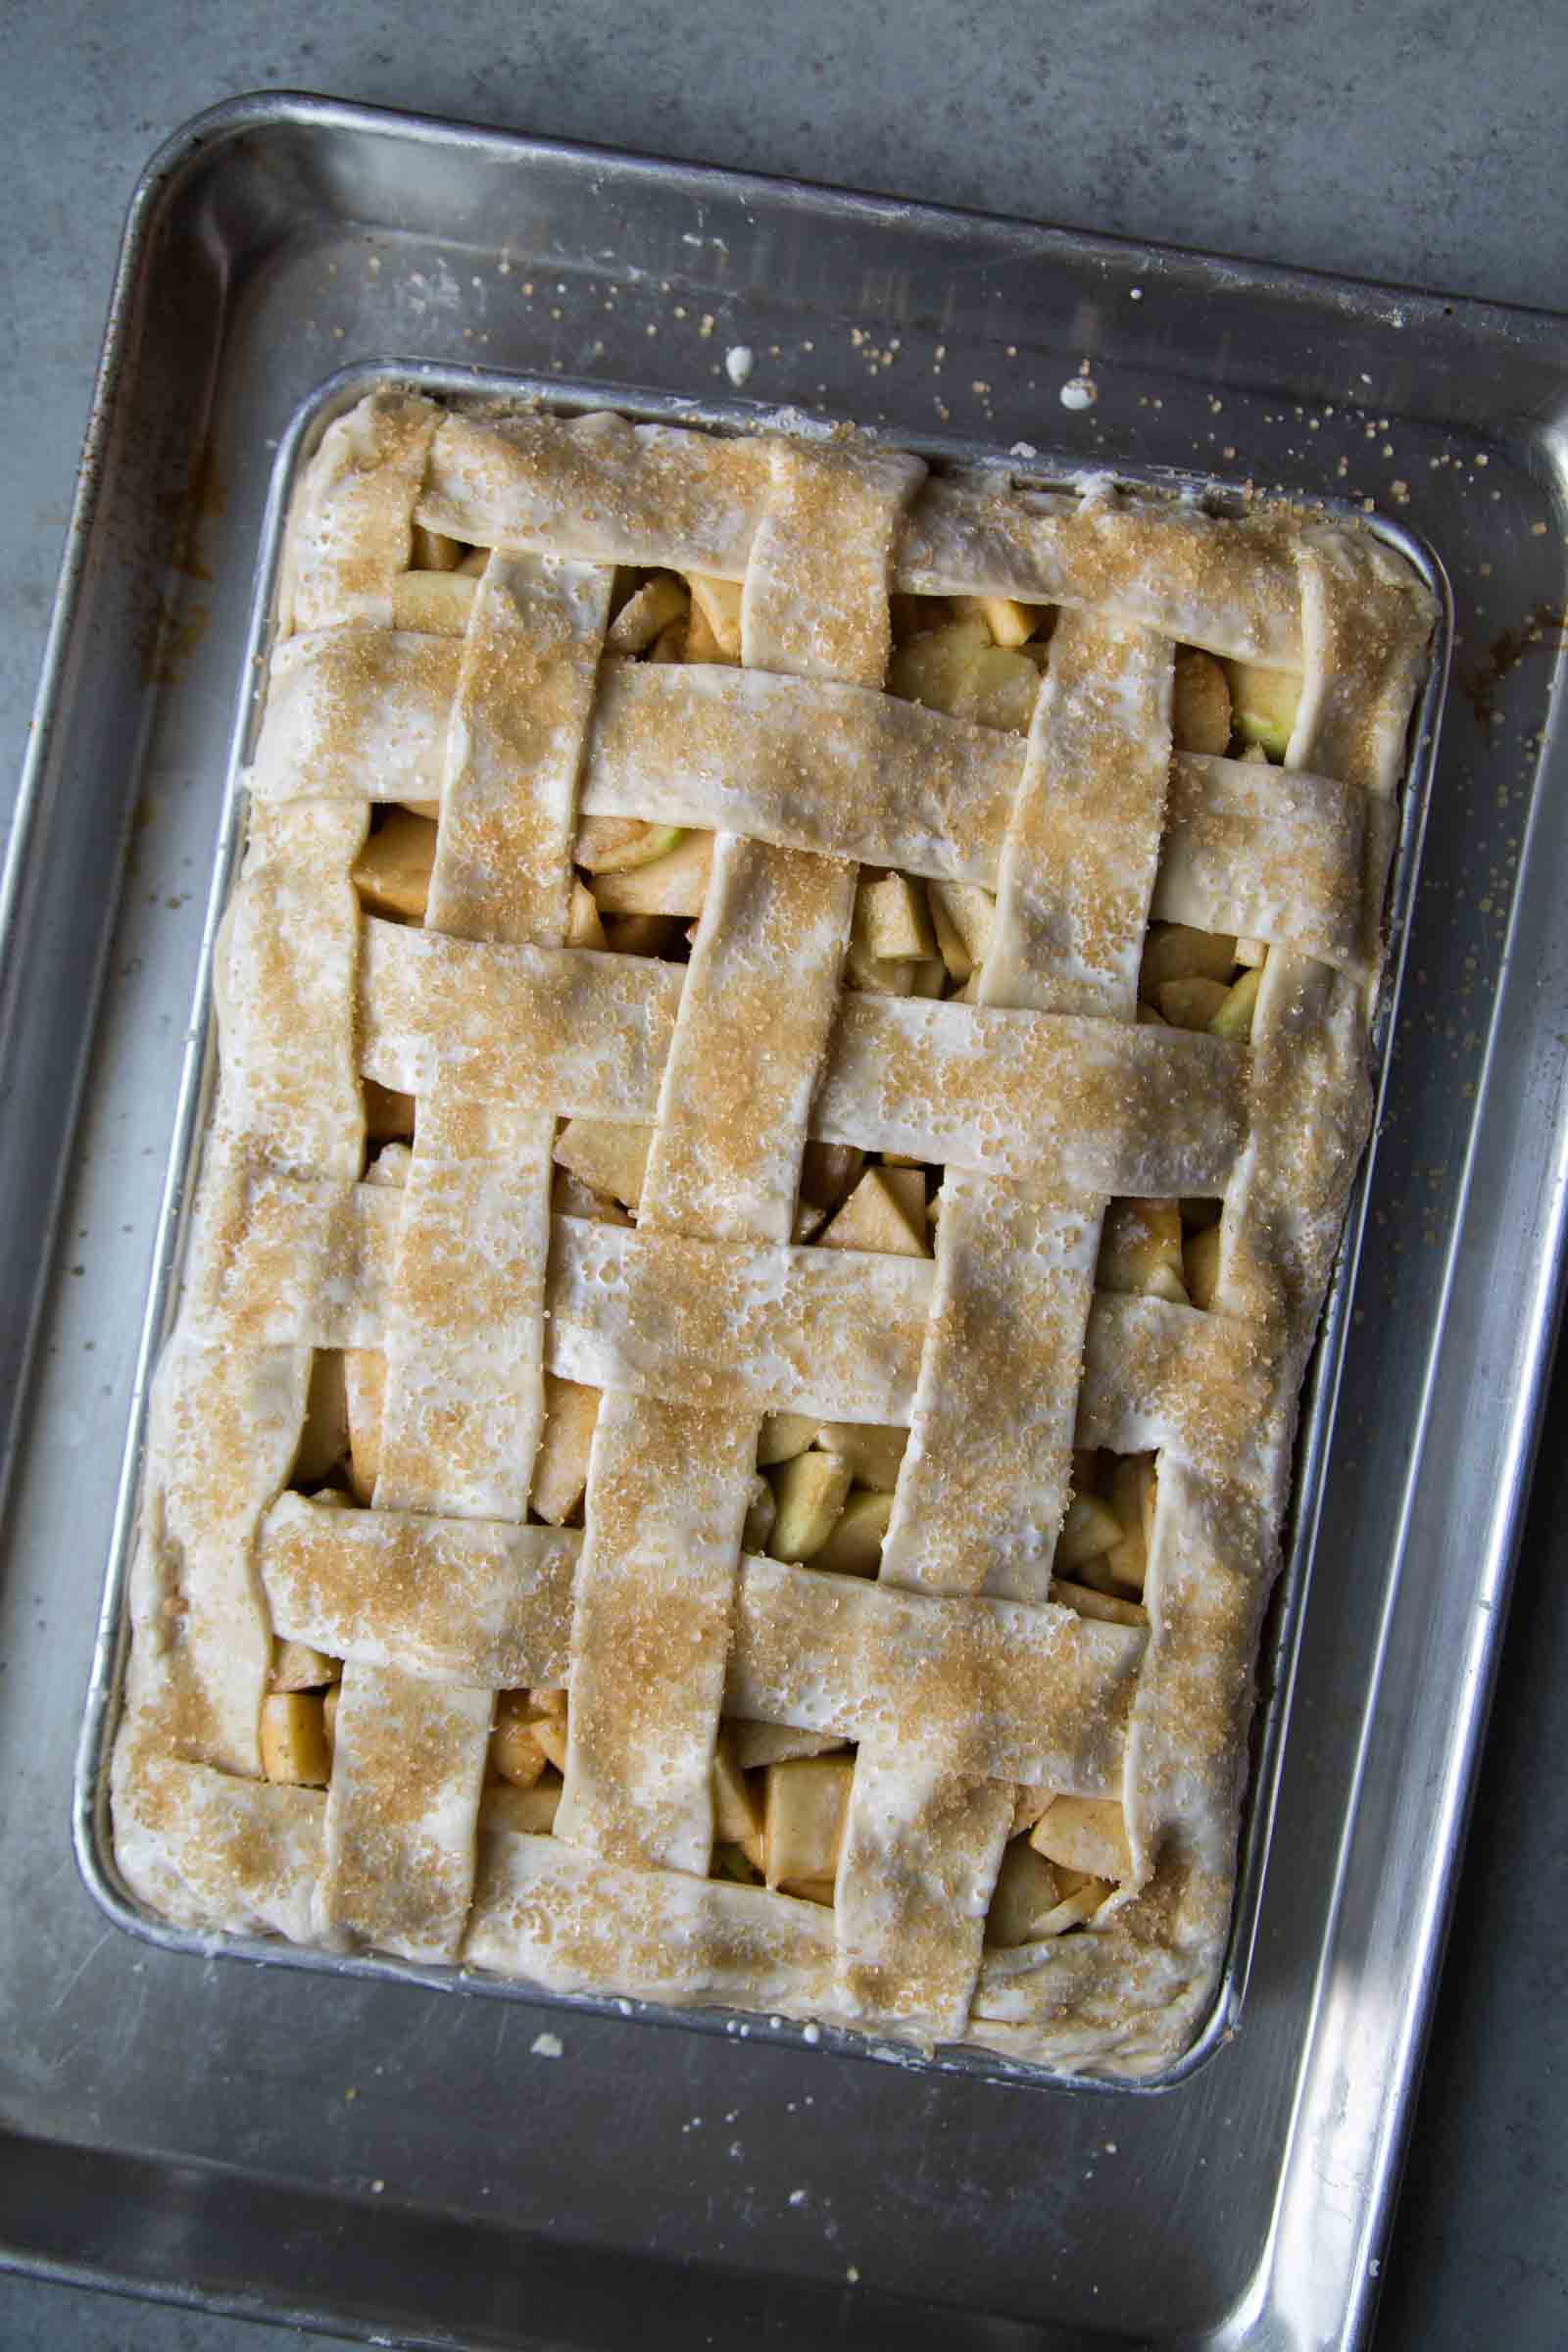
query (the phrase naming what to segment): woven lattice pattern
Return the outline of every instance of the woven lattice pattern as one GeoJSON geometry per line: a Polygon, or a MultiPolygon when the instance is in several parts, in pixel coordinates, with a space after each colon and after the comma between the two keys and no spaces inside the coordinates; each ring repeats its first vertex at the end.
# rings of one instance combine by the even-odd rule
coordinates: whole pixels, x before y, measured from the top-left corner
{"type": "Polygon", "coordinates": [[[155,1389],[114,1805],[120,1866],[144,1899],[182,1922],[492,1970],[547,1986],[779,2011],[1058,2064],[1147,2071],[1188,2042],[1212,1993],[1227,1930],[1257,1627],[1276,1568],[1298,1389],[1367,1117],[1365,1048],[1396,782],[1432,616],[1418,583],[1372,539],[1299,515],[1222,521],[1189,507],[930,477],[914,458],[847,446],[458,411],[388,393],[333,424],[296,498],[242,875],[219,946],[220,1067],[181,1313],[155,1389]],[[779,1415],[898,1439],[876,1572],[839,1575],[747,1545],[760,1446],[779,1415]],[[1004,598],[1055,614],[1026,733],[888,693],[896,598],[1004,598]],[[754,1757],[838,1753],[847,1779],[830,1888],[715,1876],[715,1750],[741,1725],[754,1757]],[[578,828],[620,818],[706,839],[688,959],[619,952],[573,938],[578,828]],[[864,868],[990,894],[990,936],[963,993],[888,995],[850,984],[864,868]],[[1063,1934],[986,1935],[1010,1838],[1064,1796],[1116,1816],[1120,1862],[1063,1934]],[[825,1145],[941,1172],[933,1243],[906,1252],[800,1240],[806,1155],[825,1145]],[[1300,677],[1285,765],[1175,749],[1171,694],[1179,646],[1300,677]],[[1076,1449],[1156,1459],[1137,1601],[1098,1603],[1061,1572],[1076,1449]],[[1262,971],[1240,1038],[1138,1016],[1151,923],[1256,941],[1262,971]],[[1112,1202],[1154,1200],[1221,1208],[1208,1305],[1098,1282],[1112,1202]],[[727,584],[737,641],[726,660],[662,662],[616,651],[625,567],[727,584]],[[374,1490],[298,1476],[323,1354],[379,1365],[374,1490]],[[553,1823],[531,1830],[494,1800],[498,1693],[561,1692],[553,1823]],[[262,1732],[283,1643],[333,1662],[329,1770],[272,1778],[262,1732]],[[382,804],[430,810],[436,826],[422,923],[368,913],[354,881],[382,804]],[[550,1524],[529,1507],[561,1383],[599,1393],[578,1524],[550,1524]],[[636,1141],[636,1217],[562,1206],[562,1121],[636,1141]],[[413,1144],[367,1159],[368,1103],[413,1102],[413,1144]],[[431,592],[419,547],[480,551],[431,592]]]}

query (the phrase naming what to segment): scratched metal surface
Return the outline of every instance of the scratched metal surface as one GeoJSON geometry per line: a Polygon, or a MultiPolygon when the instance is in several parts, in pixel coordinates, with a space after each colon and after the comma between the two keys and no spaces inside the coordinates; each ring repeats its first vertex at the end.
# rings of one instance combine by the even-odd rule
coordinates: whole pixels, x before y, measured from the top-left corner
{"type": "Polygon", "coordinates": [[[499,2342],[511,2330],[602,2344],[627,2309],[740,2333],[767,2308],[791,2336],[997,2342],[1109,2336],[1334,2340],[1365,2317],[1477,1718],[1555,1298],[1545,1278],[1560,1218],[1563,964],[1550,918],[1567,863],[1556,738],[1541,736],[1556,657],[1530,645],[1529,618],[1556,597],[1562,348],[1544,324],[876,205],[838,247],[807,195],[671,172],[653,183],[563,158],[283,112],[189,157],[134,294],[147,311],[133,368],[117,386],[79,627],[66,658],[24,924],[46,941],[56,1083],[39,1115],[65,1117],[74,1047],[92,1053],[16,1483],[1,1636],[9,1668],[0,1736],[13,1898],[0,1917],[4,2065],[11,2239],[33,2260],[197,2290],[215,2301],[499,2342]],[[1045,435],[1080,453],[1379,494],[1445,555],[1469,641],[1514,633],[1449,719],[1392,1085],[1246,2030],[1195,2082],[1154,2101],[1057,2097],[588,2018],[569,2020],[560,2060],[532,2052],[550,2012],[191,1961],[106,1933],[72,1873],[59,1831],[113,1490],[111,1429],[122,1424],[191,988],[270,441],[300,395],[343,361],[398,352],[691,391],[743,340],[768,372],[754,388],[920,436],[936,424],[1003,444],[1045,435]],[[1077,417],[1049,404],[1087,356],[1100,399],[1077,417]],[[93,1025],[91,963],[106,940],[109,988],[93,1025]]]}

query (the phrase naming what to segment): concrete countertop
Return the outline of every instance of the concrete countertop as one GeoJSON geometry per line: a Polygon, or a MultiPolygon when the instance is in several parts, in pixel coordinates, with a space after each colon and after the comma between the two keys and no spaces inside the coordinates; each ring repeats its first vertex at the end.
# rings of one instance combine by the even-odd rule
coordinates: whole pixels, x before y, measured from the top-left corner
{"type": "MultiPolygon", "coordinates": [[[[766,10],[730,0],[684,8],[668,0],[484,0],[437,13],[403,0],[347,0],[335,9],[144,0],[134,9],[18,0],[6,10],[0,114],[13,188],[12,229],[0,245],[0,305],[14,357],[0,384],[0,509],[9,523],[0,597],[0,824],[14,801],[124,204],[145,158],[185,118],[248,88],[298,87],[518,128],[1549,308],[1568,308],[1568,214],[1555,199],[1568,101],[1568,26],[1535,0],[1406,0],[1224,5],[1222,0],[1058,0],[1048,10],[957,0],[806,0],[766,10]]],[[[1568,1783],[1552,1767],[1568,1739],[1568,1374],[1559,1371],[1501,1669],[1500,1686],[1386,2285],[1377,2342],[1440,2352],[1480,2342],[1544,2345],[1568,2338],[1564,1918],[1568,1910],[1568,1783]]],[[[0,2344],[133,2352],[259,2352],[331,2340],[0,2278],[0,2344]]]]}

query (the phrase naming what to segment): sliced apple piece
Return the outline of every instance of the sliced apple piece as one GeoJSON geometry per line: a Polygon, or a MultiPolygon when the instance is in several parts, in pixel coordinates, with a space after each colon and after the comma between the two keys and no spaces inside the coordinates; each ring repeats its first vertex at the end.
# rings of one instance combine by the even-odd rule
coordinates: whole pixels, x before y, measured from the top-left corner
{"type": "Polygon", "coordinates": [[[279,1639],[275,1643],[270,1688],[276,1692],[320,1690],[341,1681],[342,1662],[303,1643],[279,1639]]]}
{"type": "Polygon", "coordinates": [[[580,822],[573,850],[573,862],[596,875],[627,870],[664,857],[678,845],[684,828],[641,819],[611,816],[589,816],[580,822]]]}
{"type": "Polygon", "coordinates": [[[760,1873],[763,1866],[762,1810],[738,1759],[732,1736],[726,1727],[719,1728],[712,1767],[713,1832],[716,1840],[739,1846],[760,1873]]]}
{"type": "Polygon", "coordinates": [[[1147,1610],[1119,1594],[1103,1592],[1066,1580],[1054,1579],[1050,1589],[1050,1599],[1087,1618],[1132,1626],[1146,1626],[1149,1622],[1147,1610]]]}
{"type": "Polygon", "coordinates": [[[502,1783],[490,1783],[481,1791],[478,1816],[480,1828],[490,1831],[529,1835],[550,1835],[563,1792],[561,1782],[551,1779],[524,1788],[502,1783]]]}
{"type": "Polygon", "coordinates": [[[989,953],[995,917],[995,901],[991,893],[977,885],[932,879],[927,882],[926,890],[936,940],[949,975],[956,981],[964,983],[989,953]]]}
{"type": "Polygon", "coordinates": [[[1050,1862],[1115,1884],[1126,1881],[1133,1873],[1123,1811],[1119,1801],[1065,1794],[1058,1795],[1030,1834],[1030,1845],[1050,1862]]]}
{"type": "Polygon", "coordinates": [[[950,979],[961,985],[968,980],[974,969],[974,961],[953,920],[937,894],[942,885],[928,880],[926,887],[934,933],[945,969],[950,979]]]}
{"type": "Polygon", "coordinates": [[[1105,1215],[1096,1281],[1102,1291],[1157,1297],[1175,1303],[1188,1303],[1183,1274],[1182,1230],[1179,1205],[1175,1200],[1126,1200],[1112,1201],[1105,1215]]]}
{"type": "Polygon", "coordinates": [[[1062,1898],[1056,1874],[1051,1863],[1033,1849],[1027,1840],[1020,1839],[1006,1846],[986,1918],[985,1941],[995,1947],[1014,1947],[1030,1941],[1062,1898]]]}
{"type": "Polygon", "coordinates": [[[976,658],[969,670],[958,713],[986,726],[1021,734],[1027,733],[1040,690],[1041,671],[1023,651],[1009,651],[999,646],[985,649],[976,658]]]}
{"type": "Polygon", "coordinates": [[[686,575],[694,612],[702,615],[717,647],[716,658],[734,663],[740,662],[742,646],[742,588],[740,583],[695,573],[686,575]]]}
{"type": "Polygon", "coordinates": [[[686,662],[689,632],[689,621],[685,616],[671,621],[662,630],[645,658],[651,662],[680,664],[686,662]]]}
{"type": "Polygon", "coordinates": [[[260,1719],[260,1747],[263,1772],[270,1782],[305,1787],[325,1787],[330,1779],[330,1751],[325,1734],[322,1695],[312,1691],[290,1690],[271,1693],[263,1698],[260,1719]]]}
{"type": "Polygon", "coordinates": [[[1113,1456],[1109,1495],[1111,1505],[1126,1535],[1140,1534],[1146,1543],[1152,1538],[1157,1499],[1157,1460],[1152,1451],[1113,1456]]]}
{"type": "Polygon", "coordinates": [[[746,1771],[800,1757],[812,1757],[841,1750],[848,1744],[842,1738],[760,1722],[736,1721],[725,1726],[732,1739],[735,1757],[740,1768],[746,1771]]]}
{"type": "Polygon", "coordinates": [[[1105,1556],[1105,1564],[1115,1584],[1141,1593],[1147,1577],[1149,1543],[1152,1535],[1157,1492],[1157,1471],[1152,1453],[1116,1457],[1110,1483],[1110,1500],[1121,1527],[1121,1539],[1105,1556]]]}
{"type": "Polygon", "coordinates": [[[852,938],[846,950],[844,968],[845,985],[862,992],[902,996],[913,994],[914,963],[906,959],[881,958],[869,955],[860,943],[852,938]]]}
{"type": "Polygon", "coordinates": [[[611,653],[629,656],[645,653],[671,622],[684,622],[689,610],[689,595],[682,581],[673,573],[660,570],[636,589],[611,624],[605,643],[611,653]]]}
{"type": "Polygon", "coordinates": [[[1172,704],[1172,737],[1177,751],[1222,757],[1228,748],[1232,726],[1231,693],[1224,666],[1214,656],[1195,648],[1178,648],[1174,662],[1172,704]]]}
{"type": "Polygon", "coordinates": [[[836,1872],[854,1772],[853,1758],[836,1755],[780,1762],[767,1767],[764,1814],[765,1881],[771,1889],[786,1883],[830,1881],[836,1872]]]}
{"type": "Polygon", "coordinates": [[[962,619],[977,618],[982,621],[997,646],[1009,649],[1021,646],[1032,636],[1040,616],[1037,611],[1005,596],[958,596],[950,599],[956,616],[962,619]]]}
{"type": "Polygon", "coordinates": [[[1054,1799],[1054,1791],[1034,1787],[1020,1785],[1015,1789],[1013,1816],[1008,1838],[1018,1838],[1037,1822],[1054,1799]]]}
{"type": "Polygon", "coordinates": [[[378,1472],[385,1387],[385,1355],[380,1349],[348,1349],[343,1356],[349,1442],[350,1484],[357,1500],[368,1505],[371,1500],[378,1472]]]}
{"type": "Polygon", "coordinates": [[[731,658],[727,656],[704,610],[693,600],[685,629],[683,660],[690,664],[714,665],[734,665],[731,658]]]}
{"type": "Polygon", "coordinates": [[[1190,1030],[1205,1030],[1226,999],[1228,992],[1225,983],[1200,977],[1164,981],[1157,990],[1158,1008],[1169,1025],[1190,1030]]]}
{"type": "Polygon", "coordinates": [[[818,1447],[834,1453],[848,1463],[857,1482],[869,1489],[890,1494],[896,1488],[909,1437],[907,1428],[855,1423],[830,1423],[819,1426],[813,1441],[818,1447]]]}
{"type": "Polygon", "coordinates": [[[936,881],[929,885],[929,896],[942,905],[963,944],[973,965],[983,964],[990,952],[996,916],[996,899],[990,891],[977,884],[936,881]]]}
{"type": "Polygon", "coordinates": [[[888,667],[887,691],[937,710],[956,713],[964,698],[970,672],[980,654],[993,646],[985,621],[970,615],[912,637],[894,652],[888,667]]]}
{"type": "Polygon", "coordinates": [[[437,836],[436,824],[396,806],[388,810],[380,827],[369,835],[351,870],[351,877],[367,910],[415,924],[423,923],[437,836]]]}
{"type": "Polygon", "coordinates": [[[1236,733],[1250,746],[1255,746],[1276,761],[1284,760],[1296,720],[1302,682],[1299,674],[1233,660],[1227,663],[1236,733]]]}
{"type": "Polygon", "coordinates": [[[602,917],[632,913],[695,916],[702,911],[710,882],[714,835],[704,830],[677,834],[675,844],[661,858],[595,873],[591,894],[602,917]]]}
{"type": "Polygon", "coordinates": [[[1157,1002],[1159,989],[1165,982],[1200,978],[1229,984],[1236,961],[1235,936],[1210,933],[1186,924],[1158,923],[1152,925],[1146,941],[1140,975],[1141,994],[1157,1002]]]}
{"type": "Polygon", "coordinates": [[[922,1256],[930,1255],[923,1173],[919,1171],[874,1166],[868,1169],[820,1237],[821,1247],[922,1256]]]}
{"type": "Polygon", "coordinates": [[[1069,1894],[1039,1925],[1030,1940],[1037,1941],[1053,1938],[1073,1929],[1087,1925],[1115,1889],[1111,1882],[1086,1877],[1081,1885],[1069,1894]]]}
{"type": "Polygon", "coordinates": [[[1121,1539],[1122,1527],[1114,1511],[1096,1494],[1074,1494],[1068,1503],[1056,1544],[1055,1561],[1068,1572],[1084,1568],[1090,1561],[1106,1552],[1121,1539]]]}
{"type": "Polygon", "coordinates": [[[466,552],[464,543],[444,533],[416,522],[412,527],[410,566],[411,571],[448,572],[456,570],[466,552]]]}
{"type": "Polygon", "coordinates": [[[466,631],[479,582],[453,569],[415,569],[394,579],[392,594],[393,628],[400,631],[462,637],[466,631]]]}
{"type": "Polygon", "coordinates": [[[1218,1282],[1220,1255],[1220,1225],[1214,1224],[1186,1237],[1183,1248],[1184,1277],[1190,1300],[1194,1306],[1206,1310],[1211,1308],[1218,1282]]]}
{"type": "Polygon", "coordinates": [[[759,1440],[757,1459],[760,1469],[783,1463],[806,1451],[816,1435],[819,1425],[813,1418],[786,1412],[772,1412],[763,1415],[759,1440]]]}
{"type": "Polygon", "coordinates": [[[923,894],[901,873],[890,873],[875,881],[860,881],[857,893],[852,936],[864,955],[879,959],[905,960],[932,958],[936,954],[936,941],[923,894]]]}
{"type": "Polygon", "coordinates": [[[544,1711],[534,1723],[534,1735],[543,1750],[549,1763],[558,1771],[564,1773],[568,1739],[568,1723],[565,1715],[559,1715],[544,1711]]]}
{"type": "Polygon", "coordinates": [[[1262,975],[1262,967],[1254,966],[1243,972],[1211,1014],[1207,1026],[1210,1034],[1238,1043],[1250,1043],[1262,975]]]}
{"type": "Polygon", "coordinates": [[[645,1178],[652,1134],[650,1127],[589,1118],[566,1119],[557,1137],[553,1154],[556,1164],[566,1169],[596,1193],[606,1194],[635,1211],[645,1178]]]}
{"type": "Polygon", "coordinates": [[[802,1164],[800,1189],[802,1200],[823,1209],[834,1207],[843,1200],[864,1169],[865,1152],[854,1146],[814,1142],[806,1144],[802,1164]]]}
{"type": "Polygon", "coordinates": [[[601,1399],[601,1391],[555,1375],[544,1372],[545,1416],[532,1475],[530,1505],[547,1524],[562,1526],[580,1501],[586,1485],[588,1461],[601,1399]]]}
{"type": "Polygon", "coordinates": [[[572,882],[565,939],[566,946],[576,948],[605,949],[607,942],[598,905],[592,893],[575,875],[572,882]]]}
{"type": "Polygon", "coordinates": [[[799,1563],[810,1559],[828,1540],[842,1512],[852,1483],[849,1467],[833,1455],[808,1450],[778,1466],[772,1481],[777,1504],[776,1520],[768,1541],[768,1554],[775,1559],[799,1563]]]}
{"type": "Polygon", "coordinates": [[[878,1573],[894,1501],[893,1494],[863,1489],[851,1494],[825,1542],[811,1554],[811,1565],[820,1572],[874,1578],[878,1573]]]}
{"type": "Polygon", "coordinates": [[[741,1546],[743,1551],[756,1555],[765,1551],[776,1521],[777,1505],[772,1486],[761,1472],[754,1474],[742,1530],[741,1546]]]}
{"type": "Polygon", "coordinates": [[[543,1713],[524,1690],[506,1690],[498,1694],[488,1752],[489,1768],[502,1779],[519,1788],[529,1788],[536,1785],[550,1761],[536,1732],[543,1713]]]}

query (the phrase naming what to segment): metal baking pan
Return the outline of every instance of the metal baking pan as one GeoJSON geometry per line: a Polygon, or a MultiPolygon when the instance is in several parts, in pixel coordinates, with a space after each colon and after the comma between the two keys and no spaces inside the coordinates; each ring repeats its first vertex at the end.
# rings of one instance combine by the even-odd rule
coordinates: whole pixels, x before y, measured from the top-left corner
{"type": "MultiPolygon", "coordinates": [[[[571,412],[604,404],[604,386],[407,364],[341,370],[300,405],[279,447],[268,497],[249,637],[235,674],[239,702],[174,1133],[111,1548],[110,1565],[75,1783],[75,1841],[84,1877],[109,1918],[169,1950],[209,1951],[341,1976],[388,1977],[451,1990],[453,1972],[379,1956],[347,1955],[270,1938],[215,1937],[175,1928],[140,1903],[117,1871],[109,1819],[109,1766],[126,1656],[127,1592],[138,1513],[149,1382],[176,1310],[187,1224],[217,1062],[212,1001],[212,948],[243,844],[241,773],[253,756],[272,629],[282,531],[299,476],[329,423],[364,395],[391,383],[457,402],[542,401],[571,412]]],[[[1207,2021],[1188,2051],[1161,2073],[1114,2086],[1145,2093],[1181,2082],[1237,2028],[1253,1938],[1304,1591],[1374,1154],[1367,1153],[1354,1187],[1304,1401],[1286,1554],[1259,1666],[1262,1700],[1227,1958],[1207,2021]]],[[[1388,909],[1389,950],[1373,1026],[1379,1067],[1397,995],[1447,664],[1446,584],[1430,551],[1385,521],[1372,523],[1426,578],[1446,610],[1414,719],[1388,909]]],[[[580,1995],[529,1994],[514,1982],[471,1974],[465,1990],[609,2015],[638,2016],[711,2032],[737,2032],[737,2021],[722,2014],[580,1995]]],[[[737,432],[769,421],[736,401],[655,396],[625,387],[614,394],[620,414],[737,432]]],[[[1060,487],[1071,460],[1008,458],[973,438],[926,435],[921,450],[935,465],[1000,466],[1032,487],[1060,487]]],[[[778,2020],[770,2031],[781,2040],[915,2063],[907,2047],[885,2048],[854,2034],[778,2020]]],[[[925,2064],[1036,2085],[1048,2075],[983,2052],[945,2050],[925,2064]]],[[[1230,503],[1237,494],[1217,480],[1117,468],[1117,479],[1181,496],[1230,503]]],[[[1090,2087],[1089,2079],[1060,2077],[1062,2087],[1090,2087]]]]}
{"type": "Polygon", "coordinates": [[[1556,677],[1568,343],[1557,321],[538,143],[291,97],[234,103],[193,124],[150,169],[131,216],[8,887],[12,930],[0,997],[0,1298],[10,1375],[37,1337],[10,1462],[0,1786],[6,1791],[4,2258],[45,2270],[421,2342],[605,2343],[623,2336],[974,2343],[1353,2341],[1369,2320],[1555,1319],[1564,1188],[1568,970],[1555,917],[1568,872],[1567,752],[1544,722],[1556,677]],[[301,401],[338,368],[395,355],[580,384],[625,406],[725,390],[724,354],[747,346],[756,400],[858,417],[911,445],[1051,446],[1076,466],[1208,474],[1377,500],[1441,551],[1454,581],[1466,693],[1446,723],[1361,1250],[1341,1309],[1350,1322],[1257,1925],[1244,2031],[1159,2096],[1107,2099],[942,2071],[848,2064],[779,2034],[652,2033],[617,2013],[441,1997],[425,1984],[203,1962],[118,1934],[77,1882],[65,1841],[72,1757],[180,1091],[272,452],[301,401]],[[1094,404],[1060,404],[1087,360],[1094,404]]]}

